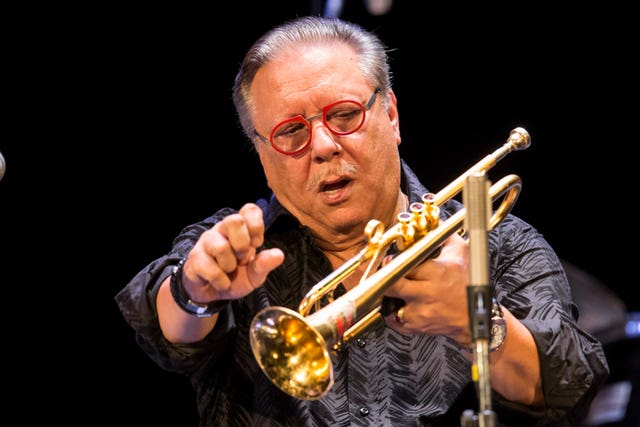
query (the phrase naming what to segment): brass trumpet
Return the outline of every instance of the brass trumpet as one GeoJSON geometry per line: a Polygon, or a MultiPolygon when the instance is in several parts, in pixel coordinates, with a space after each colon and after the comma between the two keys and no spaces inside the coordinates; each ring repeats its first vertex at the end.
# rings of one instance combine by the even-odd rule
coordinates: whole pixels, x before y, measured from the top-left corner
{"type": "MultiPolygon", "coordinates": [[[[314,286],[299,304],[298,312],[285,307],[268,307],[256,314],[250,326],[250,338],[253,354],[262,370],[273,383],[291,396],[306,400],[317,400],[323,397],[333,385],[333,369],[329,349],[335,350],[365,329],[381,314],[381,307],[385,290],[435,252],[450,235],[461,231],[465,215],[464,207],[443,222],[439,218],[439,206],[460,192],[467,178],[472,174],[485,171],[492,167],[509,152],[528,148],[531,142],[528,132],[522,128],[514,128],[505,144],[484,158],[436,194],[430,193],[423,195],[422,202],[412,203],[409,211],[398,214],[398,223],[385,232],[383,224],[373,218],[366,226],[365,234],[368,238],[368,246],[314,286]],[[368,265],[358,285],[334,301],[330,293],[348,276],[367,261],[368,265]],[[382,267],[378,266],[394,242],[400,251],[391,261],[382,267]],[[327,295],[331,302],[320,309],[319,301],[327,295]]],[[[517,200],[522,182],[518,175],[509,175],[492,185],[488,192],[492,202],[504,195],[502,202],[490,218],[489,230],[493,228],[503,220],[517,200]]]]}

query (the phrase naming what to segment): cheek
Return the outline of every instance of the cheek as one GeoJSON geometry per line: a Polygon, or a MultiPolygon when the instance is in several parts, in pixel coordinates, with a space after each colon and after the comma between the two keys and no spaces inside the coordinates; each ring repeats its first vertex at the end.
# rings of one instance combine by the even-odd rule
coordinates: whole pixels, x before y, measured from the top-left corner
{"type": "Polygon", "coordinates": [[[269,153],[261,152],[259,156],[267,183],[268,187],[279,197],[285,196],[283,195],[289,192],[293,189],[297,189],[304,185],[304,180],[306,176],[305,172],[308,165],[304,165],[302,161],[286,158],[275,152],[269,153]]]}
{"type": "Polygon", "coordinates": [[[274,164],[270,154],[265,151],[269,149],[264,147],[258,149],[258,154],[260,162],[262,166],[267,183],[268,187],[273,191],[272,179],[277,180],[276,172],[277,168],[274,164]]]}
{"type": "Polygon", "coordinates": [[[398,157],[398,148],[400,141],[399,134],[393,126],[389,123],[386,123],[382,126],[377,127],[374,131],[376,136],[374,141],[371,142],[374,144],[373,151],[378,160],[387,163],[394,160],[397,155],[398,157]]]}
{"type": "Polygon", "coordinates": [[[377,138],[373,161],[377,166],[378,170],[385,176],[384,182],[395,187],[400,168],[399,153],[399,138],[393,127],[389,125],[376,130],[380,138],[377,138]]]}

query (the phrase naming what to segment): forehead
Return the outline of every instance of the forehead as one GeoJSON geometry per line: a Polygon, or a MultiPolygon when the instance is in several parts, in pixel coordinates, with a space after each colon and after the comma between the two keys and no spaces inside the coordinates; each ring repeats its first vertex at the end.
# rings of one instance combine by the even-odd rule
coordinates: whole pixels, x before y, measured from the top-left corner
{"type": "Polygon", "coordinates": [[[266,97],[278,96],[280,99],[305,95],[309,96],[309,91],[316,89],[329,92],[354,85],[359,86],[367,83],[365,78],[359,67],[359,58],[356,52],[349,46],[343,43],[319,43],[311,44],[305,44],[291,45],[279,53],[259,70],[254,79],[251,90],[255,103],[266,97]]]}

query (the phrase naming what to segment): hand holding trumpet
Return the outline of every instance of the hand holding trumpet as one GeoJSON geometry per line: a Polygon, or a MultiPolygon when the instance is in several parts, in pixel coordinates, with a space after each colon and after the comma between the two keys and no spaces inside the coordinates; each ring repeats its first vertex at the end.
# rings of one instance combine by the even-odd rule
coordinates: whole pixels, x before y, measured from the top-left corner
{"type": "Polygon", "coordinates": [[[466,301],[466,288],[468,281],[469,252],[467,242],[459,234],[455,233],[446,239],[438,256],[427,260],[401,278],[386,291],[385,296],[402,299],[406,304],[392,314],[385,317],[388,326],[402,333],[440,335],[446,335],[465,345],[471,341],[466,301]]]}

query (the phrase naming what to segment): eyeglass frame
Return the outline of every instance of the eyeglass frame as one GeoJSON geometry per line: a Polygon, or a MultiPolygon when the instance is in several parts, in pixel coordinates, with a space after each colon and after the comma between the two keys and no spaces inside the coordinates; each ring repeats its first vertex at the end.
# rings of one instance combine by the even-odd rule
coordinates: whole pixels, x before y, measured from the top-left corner
{"type": "Polygon", "coordinates": [[[357,101],[346,99],[333,102],[322,108],[322,112],[309,118],[299,115],[278,122],[272,129],[269,139],[261,135],[254,127],[254,135],[266,144],[270,144],[276,151],[284,155],[290,156],[294,156],[306,150],[310,144],[312,137],[312,128],[311,121],[322,118],[324,126],[334,135],[342,136],[352,134],[358,131],[363,125],[366,119],[366,113],[372,108],[374,104],[380,89],[376,88],[367,103],[363,104],[357,101]],[[336,105],[345,102],[350,102],[359,105],[363,111],[363,117],[361,122],[353,130],[346,132],[336,132],[327,124],[326,115],[329,110],[336,105]],[[306,142],[300,148],[290,152],[285,151],[279,148],[273,141],[273,135],[276,129],[287,122],[300,122],[306,125],[309,130],[309,136],[306,142]]]}

